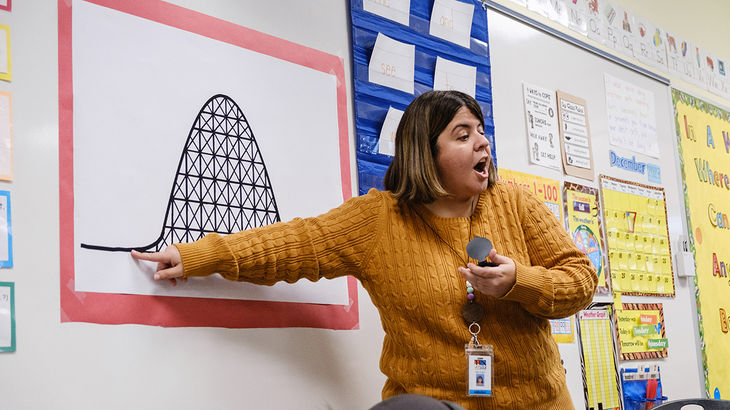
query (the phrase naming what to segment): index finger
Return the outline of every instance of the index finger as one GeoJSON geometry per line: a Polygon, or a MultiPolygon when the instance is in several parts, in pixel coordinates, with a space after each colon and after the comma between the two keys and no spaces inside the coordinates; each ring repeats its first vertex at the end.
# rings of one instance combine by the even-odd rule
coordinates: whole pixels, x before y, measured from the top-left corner
{"type": "Polygon", "coordinates": [[[155,262],[167,262],[167,258],[160,252],[145,253],[134,250],[132,250],[131,255],[134,259],[150,261],[155,262]]]}

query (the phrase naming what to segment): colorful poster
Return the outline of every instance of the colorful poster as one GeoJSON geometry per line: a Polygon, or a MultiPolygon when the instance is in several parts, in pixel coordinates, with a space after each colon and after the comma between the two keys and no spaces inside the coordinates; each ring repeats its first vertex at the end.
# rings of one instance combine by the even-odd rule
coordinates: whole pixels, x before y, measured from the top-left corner
{"type": "Polygon", "coordinates": [[[556,343],[573,343],[575,339],[574,338],[574,333],[573,316],[568,317],[560,319],[553,319],[549,320],[551,327],[551,333],[556,343]]]}
{"type": "Polygon", "coordinates": [[[15,317],[15,308],[14,283],[10,282],[0,282],[0,352],[14,352],[16,348],[15,317]]]}
{"type": "Polygon", "coordinates": [[[5,181],[10,181],[13,179],[12,128],[12,94],[0,91],[0,180],[5,181]]]}
{"type": "Polygon", "coordinates": [[[585,388],[586,408],[601,409],[607,410],[611,409],[620,410],[620,401],[617,365],[615,359],[615,348],[610,315],[608,308],[603,309],[593,309],[583,310],[578,313],[579,333],[582,355],[585,388]]]}
{"type": "Polygon", "coordinates": [[[564,0],[548,0],[547,5],[547,17],[552,20],[563,26],[568,27],[569,23],[569,17],[568,15],[569,11],[567,5],[568,1],[564,0]]]}
{"type": "Polygon", "coordinates": [[[614,322],[616,327],[617,343],[620,355],[620,360],[635,360],[667,357],[667,349],[668,343],[666,337],[662,304],[628,304],[624,303],[621,310],[615,308],[615,315],[614,322]]]}
{"type": "Polygon", "coordinates": [[[658,158],[660,153],[656,125],[656,119],[654,94],[650,91],[608,74],[604,74],[605,93],[606,97],[607,117],[610,144],[653,157],[658,158]]]}
{"type": "Polygon", "coordinates": [[[648,20],[642,17],[637,15],[635,19],[638,38],[636,53],[637,58],[643,63],[654,67],[664,72],[668,71],[664,34],[662,30],[648,20]]]}
{"type": "Polygon", "coordinates": [[[609,267],[613,291],[631,295],[660,296],[674,296],[674,280],[669,240],[664,189],[621,180],[602,175],[600,179],[609,261],[609,267]]]}
{"type": "Polygon", "coordinates": [[[563,167],[566,174],[590,180],[594,179],[590,129],[585,100],[561,91],[557,91],[560,137],[560,144],[563,167]]]}
{"type": "Polygon", "coordinates": [[[684,199],[691,247],[694,253],[696,268],[695,280],[699,320],[700,344],[703,349],[703,365],[705,369],[705,386],[708,397],[730,399],[730,364],[727,354],[730,349],[730,280],[728,276],[730,265],[730,216],[730,117],[730,112],[673,88],[672,96],[676,117],[675,121],[681,170],[683,178],[684,199]]]}
{"type": "Polygon", "coordinates": [[[11,46],[10,31],[10,27],[0,23],[0,80],[11,81],[12,77],[11,46]]]}
{"type": "Polygon", "coordinates": [[[629,10],[608,2],[607,7],[607,18],[609,22],[607,26],[607,33],[608,45],[627,57],[634,58],[636,53],[637,43],[636,28],[633,14],[629,10]]]}
{"type": "Polygon", "coordinates": [[[667,61],[669,73],[679,78],[685,78],[691,75],[692,67],[691,63],[686,65],[688,49],[688,45],[685,40],[672,33],[665,31],[666,41],[667,61]]]}
{"type": "Polygon", "coordinates": [[[574,0],[570,1],[566,1],[565,4],[567,8],[568,20],[568,27],[577,32],[585,36],[588,34],[587,23],[587,18],[588,0],[574,0]]]}
{"type": "Polygon", "coordinates": [[[502,168],[498,170],[498,177],[501,182],[520,186],[534,193],[539,199],[543,200],[545,204],[553,213],[559,221],[562,220],[559,191],[560,184],[558,180],[551,179],[502,168]]]}
{"type": "Polygon", "coordinates": [[[0,191],[0,268],[13,268],[12,226],[11,221],[11,208],[10,191],[0,191]]]}
{"type": "Polygon", "coordinates": [[[559,133],[555,91],[523,82],[523,92],[528,148],[528,158],[530,163],[557,170],[561,170],[561,155],[559,141],[559,133]]]}
{"type": "Polygon", "coordinates": [[[603,244],[602,223],[600,215],[598,193],[597,189],[565,181],[562,192],[565,214],[565,225],[566,229],[573,239],[574,243],[588,256],[598,273],[598,283],[596,293],[605,294],[609,292],[609,283],[606,278],[605,246],[603,244]]]}
{"type": "Polygon", "coordinates": [[[589,38],[601,44],[607,44],[607,36],[608,18],[611,17],[611,19],[615,18],[615,11],[611,8],[607,9],[608,5],[606,0],[589,0],[588,3],[586,18],[587,22],[587,33],[589,38]]]}

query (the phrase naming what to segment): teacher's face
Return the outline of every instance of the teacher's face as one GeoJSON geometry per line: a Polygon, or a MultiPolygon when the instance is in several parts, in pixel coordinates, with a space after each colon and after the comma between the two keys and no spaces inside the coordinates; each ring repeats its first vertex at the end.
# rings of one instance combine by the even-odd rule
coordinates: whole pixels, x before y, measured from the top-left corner
{"type": "Polygon", "coordinates": [[[484,134],[483,126],[467,107],[461,107],[450,122],[438,137],[437,141],[438,153],[436,159],[436,164],[442,185],[451,196],[457,199],[467,199],[482,192],[487,189],[489,182],[489,164],[491,160],[489,152],[489,143],[484,134]]]}

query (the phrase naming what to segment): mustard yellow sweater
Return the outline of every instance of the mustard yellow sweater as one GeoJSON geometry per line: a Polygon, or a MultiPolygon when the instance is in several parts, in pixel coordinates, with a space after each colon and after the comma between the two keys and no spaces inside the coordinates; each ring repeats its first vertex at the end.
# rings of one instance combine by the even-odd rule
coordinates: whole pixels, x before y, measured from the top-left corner
{"type": "Polygon", "coordinates": [[[480,343],[494,345],[493,398],[466,397],[466,367],[463,345],[471,338],[459,313],[466,299],[465,279],[458,273],[469,237],[469,218],[440,218],[421,206],[414,208],[455,250],[462,252],[461,258],[439,240],[409,206],[401,206],[389,193],[373,190],[315,218],[297,219],[226,236],[211,234],[193,244],[178,244],[186,276],[203,276],[216,272],[228,279],[270,285],[280,281],[294,282],[302,278],[313,280],[351,275],[359,279],[379,311],[385,333],[380,368],[387,377],[382,398],[404,393],[416,393],[456,402],[469,409],[567,409],[572,407],[557,347],[551,336],[548,318],[563,318],[575,313],[591,301],[597,281],[596,273],[588,258],[577,249],[558,221],[534,195],[514,186],[498,183],[480,195],[472,220],[472,235],[490,238],[499,253],[514,259],[516,266],[516,284],[504,297],[497,299],[476,292],[476,301],[484,305],[487,313],[481,324],[480,343]]]}

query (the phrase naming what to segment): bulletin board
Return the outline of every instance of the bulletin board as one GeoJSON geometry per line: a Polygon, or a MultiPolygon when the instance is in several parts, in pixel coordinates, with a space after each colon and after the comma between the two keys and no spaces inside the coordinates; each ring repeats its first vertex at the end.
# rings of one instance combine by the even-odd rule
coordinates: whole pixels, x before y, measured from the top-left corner
{"type": "MultiPolygon", "coordinates": [[[[371,188],[383,189],[383,178],[393,156],[381,152],[382,142],[380,136],[389,111],[395,109],[402,112],[415,97],[434,88],[437,64],[443,59],[468,67],[475,67],[475,98],[481,107],[485,121],[484,132],[491,145],[492,157],[497,166],[492,110],[492,97],[486,11],[481,2],[474,0],[413,0],[409,2],[392,2],[391,5],[406,4],[407,10],[400,13],[398,17],[386,18],[374,13],[381,2],[362,0],[350,1],[352,23],[354,98],[359,194],[365,194],[371,188]],[[405,91],[371,81],[369,70],[377,40],[383,36],[387,37],[406,49],[414,47],[412,61],[403,62],[409,71],[406,80],[412,80],[410,88],[405,91]],[[460,45],[431,34],[432,14],[436,5],[450,7],[454,5],[472,10],[469,39],[460,45]]],[[[447,25],[450,18],[445,18],[447,25]]]]}
{"type": "Polygon", "coordinates": [[[686,206],[691,248],[694,254],[696,266],[695,284],[697,297],[696,301],[699,320],[706,393],[710,397],[726,399],[730,398],[730,364],[727,359],[727,353],[730,348],[730,279],[728,275],[730,268],[730,255],[727,244],[730,239],[729,207],[730,201],[730,168],[727,164],[730,157],[730,110],[715,105],[680,90],[673,89],[672,94],[676,115],[676,135],[684,179],[684,199],[686,206]]]}

